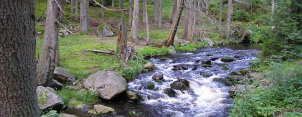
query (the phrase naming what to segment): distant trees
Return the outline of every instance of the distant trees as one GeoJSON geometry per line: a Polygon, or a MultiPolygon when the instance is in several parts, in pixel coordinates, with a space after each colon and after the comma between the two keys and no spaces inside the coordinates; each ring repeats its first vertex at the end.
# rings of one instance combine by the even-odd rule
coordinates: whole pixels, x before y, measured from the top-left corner
{"type": "Polygon", "coordinates": [[[134,0],[133,14],[132,25],[131,29],[132,35],[131,35],[133,40],[136,40],[134,41],[138,40],[138,35],[139,21],[139,11],[140,3],[139,1],[141,0],[134,0]]]}
{"type": "Polygon", "coordinates": [[[88,12],[89,4],[89,0],[80,0],[80,24],[81,32],[84,33],[88,33],[88,12]]]}
{"type": "Polygon", "coordinates": [[[162,5],[162,1],[164,0],[154,0],[154,20],[157,25],[158,28],[161,28],[162,26],[162,9],[163,11],[162,7],[163,9],[162,5]]]}
{"type": "Polygon", "coordinates": [[[35,36],[35,0],[1,0],[0,9],[0,117],[39,117],[39,109],[37,103],[36,87],[34,82],[36,75],[36,70],[35,51],[36,47],[35,36]]]}

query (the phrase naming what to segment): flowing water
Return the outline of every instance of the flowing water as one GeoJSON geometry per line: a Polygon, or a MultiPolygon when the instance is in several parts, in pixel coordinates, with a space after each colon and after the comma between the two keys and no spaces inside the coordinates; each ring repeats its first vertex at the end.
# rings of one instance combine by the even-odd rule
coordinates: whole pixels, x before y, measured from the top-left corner
{"type": "MultiPolygon", "coordinates": [[[[147,116],[150,117],[226,117],[229,112],[229,107],[231,107],[233,103],[229,95],[228,91],[230,87],[212,80],[216,78],[225,78],[232,72],[250,67],[251,62],[257,58],[254,56],[260,52],[254,49],[244,50],[235,50],[227,48],[204,48],[192,53],[178,53],[169,57],[159,58],[152,58],[151,60],[158,69],[157,70],[139,75],[135,80],[129,83],[129,89],[138,92],[143,99],[139,105],[146,105],[138,108],[148,107],[148,110],[153,112],[147,116]],[[190,89],[186,90],[175,90],[177,97],[170,97],[164,93],[165,88],[170,88],[170,84],[179,79],[186,79],[190,84],[190,89]],[[152,79],[153,74],[163,73],[164,77],[164,81],[159,82],[152,79]],[[230,57],[236,59],[231,62],[222,62],[221,58],[230,57]],[[155,88],[151,90],[146,87],[150,82],[154,83],[155,88]],[[202,63],[210,61],[211,65],[203,66],[202,63]]],[[[147,117],[142,115],[139,117],[147,117]]]]}

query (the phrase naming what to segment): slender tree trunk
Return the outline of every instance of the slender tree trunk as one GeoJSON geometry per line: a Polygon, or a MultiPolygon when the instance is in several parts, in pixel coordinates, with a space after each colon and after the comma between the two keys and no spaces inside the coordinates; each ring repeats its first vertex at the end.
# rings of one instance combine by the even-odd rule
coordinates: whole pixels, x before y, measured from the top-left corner
{"type": "Polygon", "coordinates": [[[162,26],[162,0],[154,0],[154,15],[155,21],[156,23],[158,28],[161,28],[162,26]]]}
{"type": "Polygon", "coordinates": [[[147,4],[147,0],[143,0],[144,15],[146,27],[146,31],[147,35],[146,41],[149,42],[150,38],[150,34],[149,21],[148,13],[147,4]]]}
{"type": "Polygon", "coordinates": [[[45,36],[42,55],[39,60],[37,72],[37,77],[38,85],[46,85],[50,82],[52,77],[53,77],[53,73],[56,66],[57,57],[58,53],[58,28],[57,23],[59,11],[59,8],[55,0],[48,0],[48,5],[46,22],[45,29],[45,36]]]}
{"type": "Polygon", "coordinates": [[[173,0],[173,6],[172,13],[171,17],[170,22],[173,23],[173,21],[175,18],[177,14],[178,3],[176,2],[179,0],[173,0]]]}
{"type": "Polygon", "coordinates": [[[134,0],[130,0],[129,3],[130,4],[129,11],[129,21],[130,27],[132,27],[131,24],[132,26],[133,14],[134,0]]]}
{"type": "Polygon", "coordinates": [[[35,0],[1,0],[0,9],[0,117],[39,117],[39,109],[37,103],[36,87],[34,81],[35,81],[36,73],[35,48],[36,50],[35,31],[35,0]]]}
{"type": "Polygon", "coordinates": [[[119,34],[117,42],[117,48],[116,52],[118,52],[115,54],[119,55],[121,62],[124,65],[126,65],[126,61],[127,47],[127,27],[125,21],[124,16],[122,16],[121,20],[120,31],[119,29],[119,34]]]}
{"type": "Polygon", "coordinates": [[[194,1],[190,1],[189,6],[187,6],[185,22],[184,38],[185,40],[192,41],[193,39],[195,27],[194,23],[195,25],[195,11],[193,5],[194,7],[194,1]]]}
{"type": "Polygon", "coordinates": [[[222,19],[223,15],[222,17],[223,13],[223,1],[220,1],[219,7],[220,5],[219,16],[219,24],[221,27],[222,23],[222,19]]]}
{"type": "Polygon", "coordinates": [[[233,0],[228,0],[228,6],[227,21],[227,27],[226,31],[227,31],[226,35],[228,39],[230,39],[232,34],[231,33],[232,18],[233,12],[233,0]]]}
{"type": "Polygon", "coordinates": [[[88,12],[89,4],[89,0],[80,0],[80,16],[81,32],[84,33],[88,33],[88,12]]]}
{"type": "Polygon", "coordinates": [[[275,12],[275,0],[271,0],[272,9],[271,10],[272,16],[271,17],[271,21],[273,21],[273,19],[275,12]]]}
{"type": "Polygon", "coordinates": [[[72,13],[77,14],[78,14],[78,0],[71,0],[71,9],[72,13]]]}
{"type": "Polygon", "coordinates": [[[184,0],[180,0],[179,2],[180,4],[178,10],[177,9],[178,14],[176,18],[177,20],[174,21],[176,22],[173,22],[171,29],[171,31],[169,35],[169,38],[165,41],[164,46],[168,46],[167,47],[172,45],[174,44],[174,40],[178,27],[181,17],[184,7],[184,0]]]}
{"type": "Polygon", "coordinates": [[[139,2],[140,4],[139,0],[134,0],[134,6],[133,13],[132,26],[131,30],[132,34],[132,39],[136,41],[137,39],[138,41],[138,35],[139,21],[139,6],[140,6],[139,2]]]}

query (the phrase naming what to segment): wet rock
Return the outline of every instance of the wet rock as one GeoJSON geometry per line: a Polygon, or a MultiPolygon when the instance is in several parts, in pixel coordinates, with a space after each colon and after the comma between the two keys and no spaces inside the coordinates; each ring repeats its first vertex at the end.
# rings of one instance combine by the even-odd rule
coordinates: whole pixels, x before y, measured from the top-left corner
{"type": "Polygon", "coordinates": [[[116,111],[113,109],[113,108],[102,105],[98,104],[100,105],[94,105],[94,109],[89,111],[90,114],[97,115],[111,113],[116,111]]]}
{"type": "Polygon", "coordinates": [[[209,60],[214,61],[215,61],[219,59],[220,58],[218,58],[214,57],[216,58],[212,58],[209,60]]]}
{"type": "Polygon", "coordinates": [[[208,77],[212,76],[214,74],[207,72],[200,72],[200,75],[207,78],[208,77]]]}
{"type": "Polygon", "coordinates": [[[166,88],[168,89],[164,89],[164,93],[168,95],[170,97],[176,97],[176,92],[171,88],[166,88]]]}
{"type": "Polygon", "coordinates": [[[233,62],[235,59],[231,57],[225,57],[220,60],[223,62],[233,62]]]}
{"type": "Polygon", "coordinates": [[[152,90],[156,89],[155,88],[155,84],[153,82],[149,82],[146,84],[146,88],[152,90]]]}
{"type": "Polygon", "coordinates": [[[243,70],[232,72],[231,71],[230,75],[240,75],[244,76],[248,74],[249,70],[247,69],[243,69],[243,70]]]}
{"type": "Polygon", "coordinates": [[[235,83],[230,80],[231,79],[225,78],[214,78],[213,81],[221,83],[227,86],[231,86],[235,84],[235,83]]]}
{"type": "Polygon", "coordinates": [[[165,80],[164,79],[164,75],[161,73],[155,73],[152,77],[152,79],[158,82],[165,80]]]}
{"type": "Polygon", "coordinates": [[[203,61],[202,64],[203,67],[211,67],[212,66],[212,62],[210,60],[208,61],[203,61]]]}
{"type": "Polygon", "coordinates": [[[63,84],[54,79],[52,79],[50,83],[49,82],[48,86],[54,89],[58,90],[62,88],[63,88],[63,84]]]}
{"type": "Polygon", "coordinates": [[[174,82],[171,84],[170,83],[170,87],[173,89],[180,90],[186,90],[190,88],[189,85],[190,84],[189,81],[188,81],[184,79],[178,79],[178,80],[174,82]]]}
{"type": "Polygon", "coordinates": [[[158,69],[156,67],[153,63],[149,62],[144,65],[144,69],[146,69],[150,71],[152,71],[158,69]]]}
{"type": "Polygon", "coordinates": [[[136,92],[132,91],[128,91],[126,92],[127,94],[128,99],[133,100],[138,100],[139,98],[138,94],[136,92]]]}
{"type": "Polygon", "coordinates": [[[189,66],[184,64],[180,64],[182,65],[177,65],[173,66],[173,69],[171,69],[175,71],[178,70],[188,70],[189,68],[189,66]]]}
{"type": "Polygon", "coordinates": [[[54,71],[54,76],[53,78],[58,81],[62,83],[71,83],[75,82],[76,78],[66,70],[64,68],[60,67],[56,67],[54,71]]]}
{"type": "Polygon", "coordinates": [[[94,74],[90,75],[86,80],[84,80],[83,84],[85,88],[90,90],[95,91],[98,93],[99,97],[104,98],[102,99],[110,100],[115,97],[127,90],[127,83],[125,79],[117,73],[112,71],[99,71],[94,74]]]}
{"type": "Polygon", "coordinates": [[[61,97],[60,97],[56,94],[55,90],[49,87],[38,86],[36,90],[36,91],[38,98],[38,105],[41,110],[45,110],[50,109],[59,111],[63,109],[64,107],[64,103],[61,97]]]}
{"type": "Polygon", "coordinates": [[[61,117],[78,117],[78,116],[70,114],[65,113],[61,113],[60,116],[61,117]]]}

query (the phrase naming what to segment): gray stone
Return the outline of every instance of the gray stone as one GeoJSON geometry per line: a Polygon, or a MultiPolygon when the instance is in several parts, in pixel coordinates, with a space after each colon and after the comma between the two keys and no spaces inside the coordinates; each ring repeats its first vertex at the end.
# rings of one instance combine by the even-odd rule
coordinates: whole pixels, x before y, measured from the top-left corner
{"type": "Polygon", "coordinates": [[[99,105],[94,105],[94,109],[88,112],[91,114],[96,115],[111,113],[116,111],[113,109],[113,108],[98,104],[99,105]]]}
{"type": "Polygon", "coordinates": [[[125,79],[117,73],[112,71],[99,71],[91,75],[85,80],[84,80],[83,84],[85,88],[93,91],[97,92],[99,96],[100,97],[104,99],[109,100],[126,91],[127,89],[127,83],[125,79]]]}
{"type": "Polygon", "coordinates": [[[190,84],[189,81],[188,81],[184,79],[178,79],[178,80],[174,82],[171,84],[170,83],[170,87],[173,89],[180,90],[186,90],[190,88],[190,86],[189,88],[190,84]]]}
{"type": "Polygon", "coordinates": [[[66,70],[64,68],[60,67],[56,67],[54,71],[54,79],[62,83],[71,83],[75,82],[76,78],[66,70]]]}
{"type": "Polygon", "coordinates": [[[60,97],[56,94],[55,90],[49,87],[38,86],[36,90],[36,91],[38,98],[38,105],[41,110],[51,109],[58,110],[58,111],[62,109],[63,109],[64,105],[64,103],[61,97],[60,97]]]}
{"type": "Polygon", "coordinates": [[[176,97],[176,92],[171,88],[166,88],[168,89],[164,89],[164,93],[168,95],[170,97],[176,97]]]}

